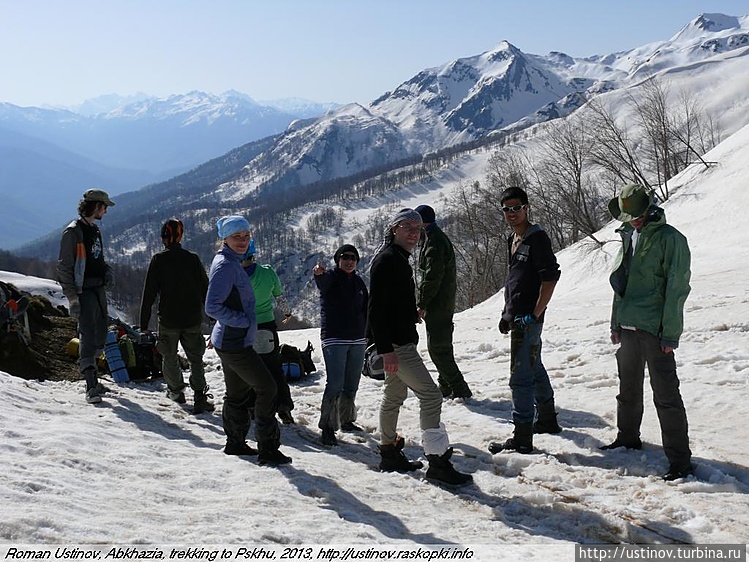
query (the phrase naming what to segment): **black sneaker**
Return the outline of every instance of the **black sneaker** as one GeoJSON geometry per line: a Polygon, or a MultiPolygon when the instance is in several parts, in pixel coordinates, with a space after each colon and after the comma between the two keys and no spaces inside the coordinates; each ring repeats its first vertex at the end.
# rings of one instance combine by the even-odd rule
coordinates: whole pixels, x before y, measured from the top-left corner
{"type": "Polygon", "coordinates": [[[334,430],[330,429],[323,429],[322,434],[321,441],[323,445],[330,446],[337,446],[338,442],[334,430]]]}
{"type": "Polygon", "coordinates": [[[275,449],[275,450],[264,451],[259,454],[258,460],[258,464],[262,466],[266,465],[275,466],[287,464],[291,463],[292,459],[279,451],[280,450],[275,449]]]}
{"type": "Polygon", "coordinates": [[[341,425],[341,430],[344,432],[364,432],[363,428],[357,425],[353,422],[346,422],[341,425]]]}
{"type": "Polygon", "coordinates": [[[667,473],[662,476],[664,481],[673,481],[684,478],[694,474],[694,470],[692,465],[682,466],[671,464],[667,473]]]}
{"type": "Polygon", "coordinates": [[[97,404],[103,402],[97,387],[93,387],[86,391],[86,399],[87,403],[92,404],[97,404]]]}
{"type": "Polygon", "coordinates": [[[224,449],[224,453],[228,455],[245,456],[258,456],[258,451],[250,446],[245,442],[240,443],[227,443],[224,449]]]}
{"type": "Polygon", "coordinates": [[[623,447],[634,450],[638,450],[642,449],[642,443],[639,437],[636,441],[628,442],[623,441],[618,438],[613,442],[609,444],[599,447],[600,450],[611,450],[623,447]]]}
{"type": "Polygon", "coordinates": [[[509,438],[504,443],[496,442],[491,442],[487,449],[493,454],[495,454],[504,451],[515,451],[522,454],[529,454],[533,452],[533,447],[520,443],[513,438],[509,438]]]}

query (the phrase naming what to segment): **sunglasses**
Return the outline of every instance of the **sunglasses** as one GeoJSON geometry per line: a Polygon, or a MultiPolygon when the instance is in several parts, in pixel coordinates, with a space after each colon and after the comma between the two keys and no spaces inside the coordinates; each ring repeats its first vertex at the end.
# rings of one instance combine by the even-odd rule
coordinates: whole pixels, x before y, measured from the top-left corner
{"type": "Polygon", "coordinates": [[[356,256],[353,254],[343,254],[340,256],[340,260],[345,261],[358,261],[356,256]]]}
{"type": "Polygon", "coordinates": [[[502,206],[501,209],[504,213],[517,212],[521,210],[527,206],[524,204],[518,204],[520,205],[508,206],[502,206]]]}

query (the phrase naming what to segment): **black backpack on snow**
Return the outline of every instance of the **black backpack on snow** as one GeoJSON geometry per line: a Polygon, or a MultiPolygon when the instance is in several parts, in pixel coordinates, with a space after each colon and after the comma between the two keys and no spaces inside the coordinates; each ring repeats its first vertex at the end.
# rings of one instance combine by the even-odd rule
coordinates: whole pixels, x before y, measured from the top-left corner
{"type": "Polygon", "coordinates": [[[314,348],[309,340],[307,347],[303,351],[293,345],[287,344],[281,344],[279,349],[282,363],[282,367],[287,380],[291,382],[300,380],[303,377],[317,370],[312,359],[312,352],[314,348]]]}

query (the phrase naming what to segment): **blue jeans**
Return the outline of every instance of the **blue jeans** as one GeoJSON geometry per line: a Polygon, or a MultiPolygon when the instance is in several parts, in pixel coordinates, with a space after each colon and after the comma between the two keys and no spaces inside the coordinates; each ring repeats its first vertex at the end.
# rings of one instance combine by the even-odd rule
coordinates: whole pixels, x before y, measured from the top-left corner
{"type": "Polygon", "coordinates": [[[512,392],[513,409],[512,411],[514,424],[533,423],[535,415],[535,405],[546,404],[554,400],[554,393],[547,373],[541,359],[541,352],[542,348],[541,335],[543,324],[538,323],[522,328],[516,327],[511,330],[511,348],[510,385],[512,392]]]}
{"type": "Polygon", "coordinates": [[[323,355],[326,367],[326,382],[321,409],[321,415],[318,427],[322,429],[329,429],[338,430],[341,424],[355,421],[356,417],[355,397],[357,393],[363,365],[366,345],[362,344],[339,344],[323,347],[323,355]]]}

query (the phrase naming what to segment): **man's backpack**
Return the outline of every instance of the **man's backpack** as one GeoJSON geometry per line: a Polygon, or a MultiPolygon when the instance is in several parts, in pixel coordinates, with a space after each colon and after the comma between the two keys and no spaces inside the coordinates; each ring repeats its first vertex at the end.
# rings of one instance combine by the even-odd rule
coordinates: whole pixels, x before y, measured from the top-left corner
{"type": "Polygon", "coordinates": [[[312,359],[312,352],[314,349],[310,341],[304,351],[290,344],[280,344],[280,352],[283,370],[287,380],[291,382],[299,380],[306,375],[316,371],[316,368],[312,359]]]}
{"type": "Polygon", "coordinates": [[[141,380],[149,378],[158,378],[162,376],[162,368],[161,370],[162,357],[156,348],[156,336],[152,333],[142,333],[137,336],[126,331],[119,336],[118,345],[130,378],[132,380],[141,380]]]}

